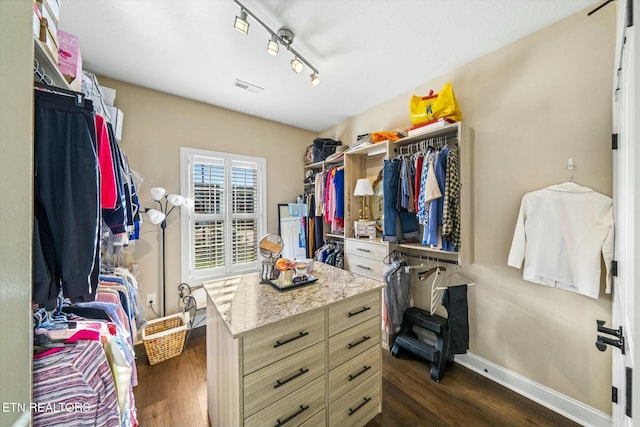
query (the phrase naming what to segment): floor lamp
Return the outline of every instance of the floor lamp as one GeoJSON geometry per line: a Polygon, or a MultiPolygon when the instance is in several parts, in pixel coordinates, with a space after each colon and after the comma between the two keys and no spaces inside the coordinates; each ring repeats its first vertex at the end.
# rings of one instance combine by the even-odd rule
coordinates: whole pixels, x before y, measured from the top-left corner
{"type": "Polygon", "coordinates": [[[149,208],[145,209],[147,216],[154,225],[160,225],[162,236],[162,279],[161,283],[162,303],[162,317],[166,314],[165,294],[166,274],[166,237],[165,235],[167,222],[167,218],[176,207],[183,206],[191,209],[194,205],[193,199],[175,194],[166,194],[166,190],[161,187],[155,187],[150,189],[151,197],[159,204],[159,209],[155,209],[149,208]]]}

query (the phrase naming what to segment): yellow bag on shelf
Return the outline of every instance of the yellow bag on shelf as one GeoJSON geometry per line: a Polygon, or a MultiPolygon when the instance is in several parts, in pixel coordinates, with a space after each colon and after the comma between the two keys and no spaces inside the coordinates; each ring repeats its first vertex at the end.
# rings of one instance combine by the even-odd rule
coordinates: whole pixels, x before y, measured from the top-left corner
{"type": "Polygon", "coordinates": [[[435,102],[434,103],[432,108],[435,118],[439,119],[444,118],[448,118],[455,121],[459,121],[463,118],[453,90],[451,83],[447,82],[439,93],[435,102]]]}
{"type": "Polygon", "coordinates": [[[412,124],[416,125],[431,121],[437,118],[433,115],[433,106],[439,94],[434,94],[432,89],[428,96],[422,97],[413,95],[410,102],[410,111],[412,124]]]}

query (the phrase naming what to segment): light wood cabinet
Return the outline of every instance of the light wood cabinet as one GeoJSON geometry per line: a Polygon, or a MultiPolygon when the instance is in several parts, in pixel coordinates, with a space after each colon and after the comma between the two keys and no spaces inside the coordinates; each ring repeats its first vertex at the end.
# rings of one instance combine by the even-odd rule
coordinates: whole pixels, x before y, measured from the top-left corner
{"type": "Polygon", "coordinates": [[[324,323],[325,314],[323,310],[317,310],[303,316],[299,316],[288,319],[248,332],[243,339],[244,353],[244,372],[249,373],[295,353],[306,347],[324,340],[325,336],[324,323]]]}
{"type": "Polygon", "coordinates": [[[345,268],[350,271],[377,280],[382,281],[385,267],[383,261],[388,252],[388,244],[379,239],[373,240],[362,240],[353,238],[345,239],[345,268]]]}
{"type": "MultiPolygon", "coordinates": [[[[323,306],[246,331],[234,338],[209,292],[207,320],[207,359],[208,408],[211,425],[248,426],[362,426],[381,411],[381,351],[380,342],[381,320],[381,294],[379,286],[373,286],[366,291],[328,303],[323,306]],[[344,397],[349,403],[342,402],[344,397]]],[[[335,269],[345,276],[355,277],[350,273],[335,269]]],[[[354,284],[345,281],[344,288],[354,284]]]]}
{"type": "Polygon", "coordinates": [[[376,376],[372,376],[359,385],[352,389],[329,405],[329,426],[361,426],[365,424],[379,412],[379,408],[381,404],[381,389],[378,385],[379,380],[376,376]]]}
{"type": "MultiPolygon", "coordinates": [[[[382,280],[383,258],[394,249],[415,254],[454,261],[463,266],[473,263],[473,174],[472,163],[473,153],[472,130],[462,122],[457,122],[435,129],[429,130],[419,135],[404,138],[394,142],[382,142],[353,150],[345,153],[345,269],[378,280],[382,280]],[[358,179],[367,177],[372,181],[380,176],[385,158],[390,159],[407,152],[413,153],[429,143],[455,140],[459,150],[460,194],[461,222],[461,247],[455,252],[437,249],[417,243],[388,243],[381,240],[383,234],[379,232],[377,238],[373,240],[354,239],[354,222],[358,219],[361,206],[361,198],[353,195],[355,185],[358,179]],[[382,252],[377,252],[375,258],[366,254],[365,246],[372,250],[379,244],[382,252]]],[[[370,209],[372,220],[381,220],[380,209],[370,209]]],[[[380,203],[380,198],[374,195],[371,205],[380,203]]],[[[422,224],[418,232],[422,236],[422,224]]]]}

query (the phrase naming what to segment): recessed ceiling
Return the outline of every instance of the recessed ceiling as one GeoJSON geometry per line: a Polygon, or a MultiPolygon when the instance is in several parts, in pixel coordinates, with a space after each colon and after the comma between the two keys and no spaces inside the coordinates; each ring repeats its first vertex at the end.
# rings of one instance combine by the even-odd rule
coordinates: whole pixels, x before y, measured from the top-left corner
{"type": "Polygon", "coordinates": [[[294,47],[320,71],[321,85],[311,87],[308,67],[297,75],[290,68],[291,54],[282,49],[277,57],[265,52],[270,34],[251,19],[248,36],[233,30],[234,17],[241,11],[231,0],[177,0],[169,1],[127,0],[63,0],[59,28],[79,36],[84,68],[104,76],[316,132],[324,130],[475,59],[547,26],[574,13],[599,4],[596,0],[244,0],[243,4],[274,30],[288,26],[295,34],[294,47]],[[257,91],[243,89],[236,84],[236,80],[261,88],[257,91]]]}

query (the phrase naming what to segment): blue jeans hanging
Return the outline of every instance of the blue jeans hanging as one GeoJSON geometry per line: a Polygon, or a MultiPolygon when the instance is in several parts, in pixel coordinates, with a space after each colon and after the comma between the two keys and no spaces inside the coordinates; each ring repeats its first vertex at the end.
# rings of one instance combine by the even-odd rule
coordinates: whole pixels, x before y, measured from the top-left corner
{"type": "Polygon", "coordinates": [[[417,219],[414,213],[409,213],[406,209],[402,208],[397,209],[400,180],[400,173],[401,161],[397,159],[384,160],[383,167],[383,192],[384,196],[383,201],[384,221],[383,240],[392,242],[396,242],[403,239],[417,240],[419,236],[417,219]],[[398,217],[399,219],[401,236],[398,236],[397,228],[398,217]]]}

